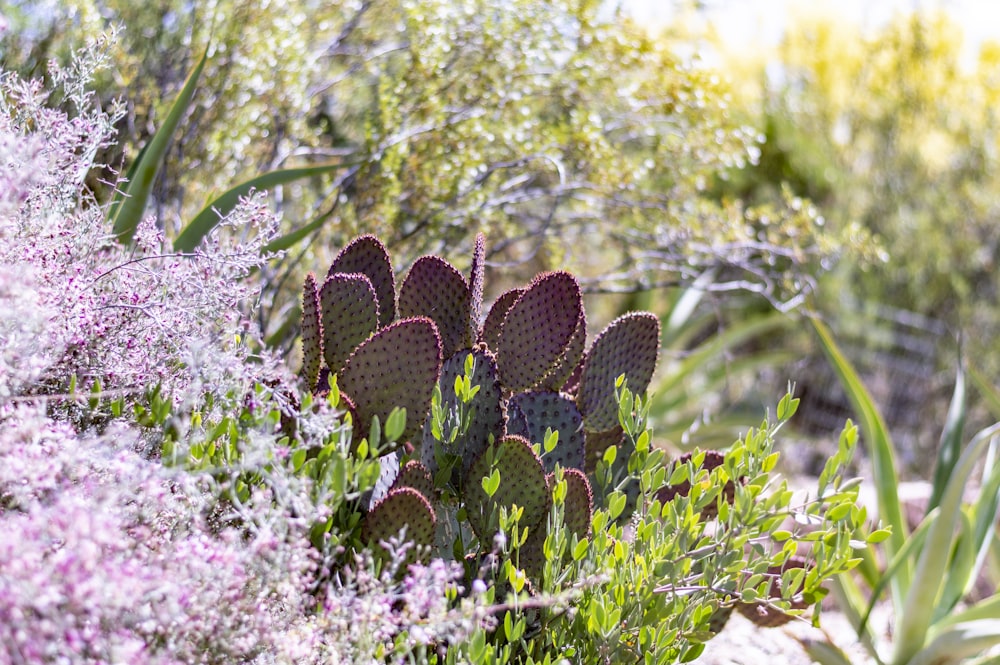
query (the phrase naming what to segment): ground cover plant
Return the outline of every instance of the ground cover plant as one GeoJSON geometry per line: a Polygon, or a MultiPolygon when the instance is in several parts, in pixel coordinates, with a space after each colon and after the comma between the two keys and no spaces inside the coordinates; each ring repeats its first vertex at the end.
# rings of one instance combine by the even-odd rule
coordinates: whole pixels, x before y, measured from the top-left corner
{"type": "Polygon", "coordinates": [[[117,211],[90,195],[86,182],[102,149],[112,142],[118,108],[97,108],[86,86],[107,52],[97,42],[51,74],[50,85],[4,73],[0,85],[0,468],[0,663],[461,662],[673,662],[694,660],[734,606],[770,623],[820,601],[824,582],[856,565],[854,535],[867,516],[855,503],[858,483],[843,476],[858,434],[850,424],[810,495],[792,493],[775,473],[774,439],[798,406],[790,393],[760,425],[744,432],[724,454],[670,460],[648,427],[647,385],[659,347],[657,317],[633,312],[612,323],[589,344],[579,284],[568,272],[548,272],[500,297],[483,316],[484,241],[477,241],[468,278],[437,256],[414,261],[399,287],[384,244],[370,235],[344,247],[324,280],[305,280],[301,333],[305,362],[298,378],[267,348],[253,322],[259,283],[277,223],[261,194],[244,197],[191,251],[176,252],[152,216],[140,217],[127,244],[116,227],[117,211]]]}

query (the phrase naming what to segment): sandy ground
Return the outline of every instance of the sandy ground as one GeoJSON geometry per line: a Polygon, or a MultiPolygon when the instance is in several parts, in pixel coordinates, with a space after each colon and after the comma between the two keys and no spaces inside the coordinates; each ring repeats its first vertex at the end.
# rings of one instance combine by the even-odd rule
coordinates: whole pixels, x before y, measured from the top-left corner
{"type": "Polygon", "coordinates": [[[869,665],[873,662],[862,645],[857,642],[855,634],[847,620],[840,613],[824,611],[821,620],[822,630],[814,628],[805,621],[797,621],[778,628],[763,629],[758,627],[738,613],[734,613],[723,631],[706,645],[706,649],[696,662],[700,665],[810,665],[814,662],[799,643],[799,639],[825,641],[828,636],[847,654],[853,665],[869,665]]]}

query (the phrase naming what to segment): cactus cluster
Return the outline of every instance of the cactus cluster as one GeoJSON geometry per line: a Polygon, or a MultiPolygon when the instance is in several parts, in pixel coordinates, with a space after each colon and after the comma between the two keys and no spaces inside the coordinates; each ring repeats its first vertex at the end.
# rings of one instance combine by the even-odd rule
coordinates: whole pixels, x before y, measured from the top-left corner
{"type": "Polygon", "coordinates": [[[407,539],[424,547],[425,555],[476,557],[492,550],[501,513],[520,508],[518,527],[529,534],[521,550],[522,567],[535,577],[541,574],[542,552],[558,465],[567,487],[563,519],[570,533],[584,539],[589,533],[593,503],[591,474],[607,448],[622,443],[615,383],[623,374],[631,391],[644,393],[655,369],[659,346],[659,320],[650,313],[631,313],[614,321],[586,347],[586,316],[579,282],[568,272],[546,272],[535,277],[526,287],[506,291],[483,313],[485,242],[481,234],[476,240],[469,277],[438,256],[421,257],[411,266],[397,291],[390,257],[379,239],[369,235],[357,238],[339,253],[321,285],[311,274],[304,283],[302,332],[304,381],[317,393],[326,388],[332,373],[358,433],[366,434],[376,421],[384,423],[394,407],[406,408],[406,426],[400,438],[403,446],[380,457],[384,473],[369,500],[361,537],[373,548],[405,527],[407,539]],[[456,548],[452,533],[470,545],[456,548]]]}

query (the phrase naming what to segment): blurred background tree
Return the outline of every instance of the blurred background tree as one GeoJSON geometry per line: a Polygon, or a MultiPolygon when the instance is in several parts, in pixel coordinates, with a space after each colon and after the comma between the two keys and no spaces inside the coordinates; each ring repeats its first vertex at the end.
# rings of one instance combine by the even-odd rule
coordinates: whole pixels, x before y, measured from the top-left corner
{"type": "MultiPolygon", "coordinates": [[[[756,291],[781,308],[795,306],[812,287],[816,275],[848,249],[868,251],[867,237],[834,235],[820,225],[816,208],[788,194],[751,207],[712,195],[711,185],[728,170],[754,163],[760,151],[760,134],[732,117],[728,87],[716,72],[657,39],[622,14],[594,0],[350,0],[345,2],[218,0],[191,4],[175,0],[135,3],[118,0],[6,0],[0,8],[11,24],[0,42],[0,57],[7,66],[29,70],[110,26],[123,26],[113,74],[100,85],[104,99],[125,98],[130,111],[119,129],[128,153],[107,156],[109,167],[122,173],[154,129],[204,48],[211,54],[194,102],[158,178],[153,206],[170,237],[226,186],[273,168],[339,161],[344,166],[328,175],[282,187],[270,195],[289,232],[309,227],[314,232],[268,271],[261,325],[280,343],[298,305],[293,289],[305,269],[328,264],[332,251],[357,232],[377,232],[405,265],[422,252],[464,257],[476,230],[490,236],[495,266],[522,265],[525,273],[556,265],[581,273],[591,291],[627,291],[688,282],[712,269],[711,289],[756,291]]],[[[94,177],[99,198],[109,193],[94,177]]]]}
{"type": "MultiPolygon", "coordinates": [[[[882,260],[864,264],[847,260],[824,279],[814,303],[841,331],[872,353],[862,364],[870,369],[869,383],[884,383],[884,408],[906,422],[913,447],[936,446],[936,435],[925,427],[923,409],[945,408],[957,339],[961,336],[966,355],[992,377],[1000,370],[1000,320],[997,215],[1000,210],[998,95],[1000,80],[1000,45],[985,42],[975,59],[964,58],[961,28],[943,12],[902,13],[872,33],[828,11],[796,15],[775,51],[748,58],[745,53],[729,53],[726,66],[741,83],[735,87],[734,115],[761,127],[765,136],[759,160],[716,184],[718,193],[756,203],[779,201],[785,186],[816,202],[828,224],[843,233],[854,224],[878,238],[886,253],[882,260]],[[890,365],[896,362],[920,365],[894,375],[890,365]]],[[[814,380],[820,376],[812,364],[803,371],[814,380]]]]}

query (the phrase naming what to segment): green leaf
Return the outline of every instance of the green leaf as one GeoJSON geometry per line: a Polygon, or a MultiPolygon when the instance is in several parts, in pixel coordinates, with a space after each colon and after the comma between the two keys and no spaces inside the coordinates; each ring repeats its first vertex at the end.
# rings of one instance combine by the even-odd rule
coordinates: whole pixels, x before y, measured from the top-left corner
{"type": "Polygon", "coordinates": [[[152,188],[153,183],[166,154],[171,144],[173,135],[191,103],[197,84],[208,58],[207,48],[186,81],[162,124],[142,151],[130,170],[131,178],[110,208],[113,232],[117,240],[123,244],[130,244],[136,229],[142,219],[152,188]]]}
{"type": "Polygon", "coordinates": [[[963,431],[966,418],[966,399],[965,376],[959,363],[954,390],[939,444],[937,460],[934,473],[931,497],[927,509],[927,513],[938,505],[956,462],[961,452],[963,431]]]}
{"type": "Polygon", "coordinates": [[[925,639],[935,610],[937,600],[947,577],[954,531],[959,524],[962,496],[969,477],[985,448],[1000,431],[1000,423],[978,433],[969,444],[958,461],[939,504],[940,515],[931,526],[926,539],[935,546],[923,549],[915,572],[914,581],[899,612],[897,624],[895,662],[907,662],[913,657],[925,639]]]}
{"type": "Polygon", "coordinates": [[[387,441],[393,442],[398,440],[402,435],[405,429],[407,413],[405,408],[395,407],[391,412],[387,418],[384,430],[384,435],[387,441]]]}
{"type": "Polygon", "coordinates": [[[344,168],[348,164],[338,161],[303,167],[296,167],[271,171],[254,177],[231,188],[207,204],[183,230],[174,241],[174,250],[181,252],[189,252],[194,250],[198,245],[218,224],[221,219],[235,208],[241,198],[256,190],[268,190],[300,179],[320,175],[344,168]]]}
{"type": "MultiPolygon", "coordinates": [[[[816,331],[821,346],[844,389],[854,409],[858,413],[872,460],[880,516],[893,531],[885,546],[890,559],[904,546],[908,531],[899,498],[899,483],[896,471],[894,446],[882,416],[854,368],[836,345],[828,328],[819,319],[812,317],[810,321],[816,331]]],[[[899,605],[912,577],[908,562],[903,562],[898,575],[894,577],[892,587],[894,602],[899,605]]]]}

